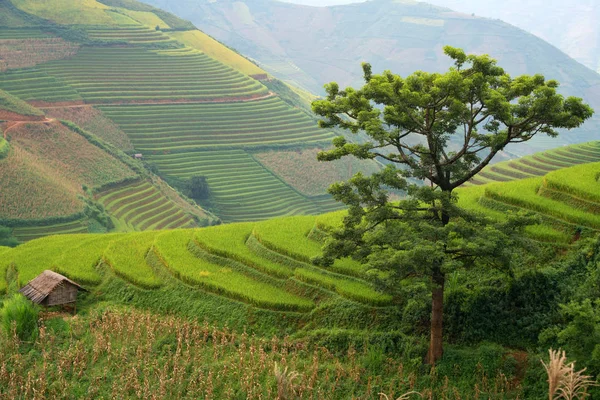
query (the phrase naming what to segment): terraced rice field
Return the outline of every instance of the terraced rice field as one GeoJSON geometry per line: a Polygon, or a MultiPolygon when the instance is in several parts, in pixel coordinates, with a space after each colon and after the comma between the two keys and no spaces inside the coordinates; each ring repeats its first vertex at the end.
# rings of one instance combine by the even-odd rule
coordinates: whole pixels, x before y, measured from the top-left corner
{"type": "Polygon", "coordinates": [[[549,241],[569,243],[580,232],[587,232],[592,233],[600,231],[600,184],[598,180],[600,173],[600,163],[588,163],[550,172],[542,177],[524,179],[508,182],[492,183],[481,186],[464,188],[458,191],[459,204],[486,214],[495,219],[505,219],[507,212],[513,212],[524,211],[534,213],[542,217],[542,226],[530,228],[531,233],[549,241]]]}
{"type": "Polygon", "coordinates": [[[168,198],[155,186],[146,181],[141,181],[121,186],[98,194],[96,198],[114,218],[126,225],[129,229],[138,230],[150,230],[186,228],[197,226],[191,216],[183,212],[181,208],[168,198]]]}
{"type": "Polygon", "coordinates": [[[256,101],[221,104],[181,104],[157,105],[101,106],[102,111],[126,132],[135,148],[143,153],[146,160],[156,165],[162,174],[182,178],[206,176],[220,217],[226,221],[260,220],[281,215],[318,213],[335,207],[330,200],[319,198],[317,202],[297,192],[257,162],[243,149],[253,146],[264,146],[297,143],[329,143],[332,137],[331,133],[319,130],[305,114],[290,107],[278,98],[274,97],[256,101]]]}
{"type": "Polygon", "coordinates": [[[44,32],[38,28],[9,28],[3,27],[0,31],[0,40],[13,39],[39,39],[50,38],[53,36],[44,32]]]}
{"type": "Polygon", "coordinates": [[[148,46],[154,44],[158,44],[175,48],[183,46],[173,39],[161,32],[143,25],[130,25],[132,26],[106,27],[88,27],[86,31],[90,39],[97,41],[124,43],[131,45],[148,46]]]}
{"type": "Polygon", "coordinates": [[[319,129],[307,115],[289,106],[276,96],[260,100],[245,102],[218,104],[181,104],[157,105],[101,106],[102,111],[113,120],[127,133],[136,149],[148,153],[205,149],[212,149],[266,145],[276,145],[296,143],[331,143],[332,133],[319,129]]]}
{"type": "Polygon", "coordinates": [[[149,50],[129,46],[121,47],[83,48],[74,58],[44,64],[41,68],[49,75],[62,79],[78,91],[88,103],[104,103],[149,100],[155,101],[182,100],[205,100],[267,95],[267,89],[262,84],[226,66],[198,51],[189,48],[166,50],[149,50]]]}
{"type": "Polygon", "coordinates": [[[527,156],[514,160],[498,163],[487,167],[469,183],[477,185],[493,182],[505,182],[520,179],[525,179],[544,175],[549,172],[563,168],[567,168],[576,165],[600,161],[600,142],[591,142],[581,144],[566,146],[527,156]]]}
{"type": "Polygon", "coordinates": [[[0,89],[4,90],[15,96],[27,101],[35,100],[48,102],[69,101],[81,101],[82,97],[78,94],[76,90],[69,86],[63,81],[55,77],[49,75],[40,69],[35,68],[33,69],[17,69],[8,71],[0,75],[0,89]]]}
{"type": "Polygon", "coordinates": [[[84,220],[76,220],[71,222],[43,226],[27,227],[19,227],[13,229],[13,236],[22,242],[26,242],[50,235],[75,234],[80,233],[88,233],[88,223],[84,220]]]}
{"type": "MultiPolygon", "coordinates": [[[[0,264],[0,276],[4,278],[6,270],[12,264],[17,270],[20,284],[24,284],[46,268],[58,271],[73,279],[92,285],[118,277],[135,286],[152,290],[173,285],[186,285],[196,290],[209,292],[230,300],[262,308],[281,311],[309,312],[322,300],[337,298],[367,306],[388,306],[391,298],[376,291],[364,278],[360,269],[347,272],[333,272],[291,257],[285,248],[291,236],[301,244],[302,251],[318,251],[320,244],[307,236],[306,228],[314,226],[316,217],[296,217],[265,223],[232,224],[200,229],[101,235],[71,235],[53,236],[35,240],[12,250],[0,249],[3,254],[0,264]],[[258,231],[269,238],[271,248],[266,247],[257,239],[258,231]],[[273,223],[282,223],[281,236],[272,230],[273,223]],[[101,260],[104,268],[97,268],[101,260]]],[[[6,281],[0,279],[0,292],[6,288],[6,281]]]]}
{"type": "Polygon", "coordinates": [[[225,150],[221,151],[194,152],[149,156],[149,160],[157,165],[160,170],[166,174],[185,178],[197,175],[206,177],[215,203],[219,207],[218,214],[225,222],[260,220],[282,215],[303,214],[315,214],[320,212],[318,205],[306,197],[301,195],[265,169],[243,150],[225,150]]]}
{"type": "MultiPolygon", "coordinates": [[[[248,150],[278,146],[330,145],[333,134],[319,129],[314,121],[303,112],[288,105],[259,82],[216,60],[201,51],[177,42],[175,38],[147,26],[127,24],[102,27],[96,25],[81,26],[92,41],[105,42],[106,46],[83,46],[73,57],[44,63],[30,69],[16,69],[0,76],[0,88],[26,101],[39,101],[41,106],[50,106],[48,102],[83,102],[97,105],[128,137],[134,150],[143,154],[146,161],[157,166],[161,174],[184,179],[194,176],[205,176],[209,182],[215,211],[224,221],[257,221],[277,216],[316,214],[340,207],[328,197],[299,192],[251,157],[248,150]]],[[[125,225],[137,230],[190,226],[186,218],[158,199],[154,193],[142,199],[130,195],[131,204],[112,202],[110,197],[100,200],[125,225]]],[[[112,19],[113,13],[100,6],[98,16],[109,14],[112,19]]]]}

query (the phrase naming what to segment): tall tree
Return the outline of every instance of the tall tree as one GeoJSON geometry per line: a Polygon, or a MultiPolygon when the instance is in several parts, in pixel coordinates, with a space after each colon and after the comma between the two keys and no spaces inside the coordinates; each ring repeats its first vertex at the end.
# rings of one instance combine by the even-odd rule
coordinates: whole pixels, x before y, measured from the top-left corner
{"type": "Polygon", "coordinates": [[[326,84],[327,98],[313,103],[313,112],[324,118],[319,122],[322,128],[340,127],[355,133],[364,132],[371,139],[363,144],[350,143],[343,137],[334,138],[332,150],[319,153],[320,161],[331,161],[350,155],[363,159],[379,158],[388,162],[388,168],[368,178],[358,174],[348,182],[333,185],[329,190],[335,198],[349,206],[349,214],[344,221],[344,228],[333,234],[333,240],[326,246],[323,264],[331,263],[334,258],[352,256],[378,269],[387,270],[392,278],[401,279],[413,276],[425,276],[430,280],[432,296],[431,337],[428,361],[434,364],[443,354],[442,333],[444,285],[448,271],[471,265],[479,259],[505,269],[510,264],[511,256],[509,249],[517,238],[511,234],[523,225],[514,221],[493,225],[487,220],[470,215],[457,207],[454,190],[475,176],[508,144],[526,142],[538,134],[557,136],[557,128],[575,129],[592,116],[593,110],[579,98],[565,98],[557,93],[558,82],[545,79],[542,75],[511,77],[487,55],[467,55],[463,50],[447,46],[443,50],[455,63],[446,73],[430,73],[418,71],[404,78],[387,71],[380,75],[373,75],[370,64],[363,64],[365,84],[361,89],[348,88],[342,91],[336,83],[326,84]],[[405,190],[409,200],[391,202],[388,189],[405,190]],[[407,178],[425,181],[427,185],[418,186],[408,183],[407,178]]]}

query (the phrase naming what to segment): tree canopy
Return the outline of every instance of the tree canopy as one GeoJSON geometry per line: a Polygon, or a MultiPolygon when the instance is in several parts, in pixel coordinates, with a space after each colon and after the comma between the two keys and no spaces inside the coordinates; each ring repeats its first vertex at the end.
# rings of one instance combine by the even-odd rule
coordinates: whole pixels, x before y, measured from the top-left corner
{"type": "Polygon", "coordinates": [[[335,258],[351,256],[368,264],[376,271],[386,271],[387,280],[393,282],[411,277],[428,277],[432,293],[431,339],[428,361],[434,364],[443,354],[442,337],[443,299],[446,274],[456,269],[483,264],[509,271],[515,260],[513,249],[525,243],[522,236],[523,227],[532,222],[532,218],[515,218],[499,224],[457,208],[454,189],[467,182],[491,162],[495,155],[509,144],[526,142],[538,134],[557,135],[557,128],[575,129],[592,116],[593,110],[578,97],[565,98],[557,92],[558,82],[545,79],[542,75],[511,77],[487,55],[468,55],[461,49],[445,47],[445,52],[455,63],[446,73],[415,72],[405,79],[388,71],[374,76],[370,64],[363,64],[365,84],[361,89],[347,88],[342,91],[336,83],[326,84],[327,98],[313,102],[313,111],[323,118],[319,125],[324,128],[340,127],[355,133],[364,132],[370,139],[360,144],[351,142],[341,135],[333,140],[334,149],[319,153],[318,160],[329,161],[352,155],[362,159],[379,158],[388,164],[384,170],[369,177],[358,174],[349,181],[332,185],[329,193],[350,207],[343,228],[333,233],[320,262],[328,265],[335,258]],[[407,198],[398,202],[390,200],[390,190],[405,191],[407,198]],[[429,185],[416,185],[406,178],[416,179],[429,185]]]}

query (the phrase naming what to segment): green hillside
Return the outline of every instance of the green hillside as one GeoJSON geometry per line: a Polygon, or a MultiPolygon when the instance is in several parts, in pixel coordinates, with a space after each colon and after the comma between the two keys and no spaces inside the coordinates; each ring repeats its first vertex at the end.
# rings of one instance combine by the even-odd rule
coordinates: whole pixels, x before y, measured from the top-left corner
{"type": "MultiPolygon", "coordinates": [[[[184,287],[217,296],[221,301],[240,302],[263,309],[308,313],[324,301],[334,298],[365,307],[385,307],[392,301],[391,297],[379,293],[368,281],[365,268],[351,259],[338,259],[331,268],[325,269],[311,264],[311,258],[321,254],[322,239],[328,229],[341,223],[344,211],[317,216],[299,216],[273,219],[261,222],[231,224],[192,230],[161,231],[96,235],[72,235],[52,236],[32,241],[4,253],[0,267],[0,276],[4,277],[9,266],[18,272],[18,285],[23,285],[45,269],[52,269],[90,285],[107,285],[115,279],[121,279],[132,288],[159,289],[165,287],[184,287]]],[[[541,178],[491,184],[460,189],[458,195],[460,205],[496,219],[505,219],[508,212],[523,210],[533,212],[542,217],[542,225],[532,227],[528,232],[537,240],[569,243],[578,231],[588,234],[600,232],[600,196],[599,192],[600,162],[553,171],[541,178]]],[[[152,187],[143,181],[116,188],[101,196],[109,211],[113,211],[126,220],[126,209],[135,203],[136,197],[152,204],[152,187]]],[[[0,282],[0,290],[4,290],[8,284],[3,278],[0,282]]]]}
{"type": "MultiPolygon", "coordinates": [[[[588,268],[597,268],[598,246],[581,240],[582,249],[571,243],[600,232],[599,162],[554,171],[540,178],[490,184],[459,189],[459,204],[502,221],[511,211],[528,210],[542,216],[542,224],[527,230],[534,240],[553,244],[545,248],[553,254],[575,250],[573,257],[559,257],[558,267],[519,268],[508,280],[500,271],[474,271],[453,274],[448,282],[446,331],[448,342],[444,358],[435,366],[443,380],[432,384],[429,370],[422,370],[429,297],[426,280],[412,278],[402,281],[393,296],[380,293],[371,281],[374,272],[353,260],[342,258],[326,269],[312,264],[311,258],[320,254],[322,242],[329,229],[340,224],[345,211],[316,216],[298,216],[193,229],[95,235],[60,235],[34,240],[13,249],[0,247],[0,294],[19,287],[49,268],[85,285],[90,292],[81,296],[76,318],[47,316],[46,329],[30,346],[37,346],[53,337],[44,354],[52,360],[78,340],[78,367],[84,377],[110,374],[110,381],[138,382],[139,377],[127,378],[128,360],[143,357],[161,360],[165,357],[203,364],[188,368],[215,372],[223,368],[223,357],[240,359],[239,371],[249,371],[272,355],[271,363],[284,361],[302,373],[302,380],[318,376],[342,393],[363,393],[360,398],[370,398],[370,390],[383,377],[391,382],[380,389],[392,393],[406,393],[410,389],[447,393],[466,399],[470,393],[491,393],[497,399],[542,398],[545,375],[534,347],[541,332],[548,333],[547,327],[561,329],[553,309],[573,295],[564,286],[587,279],[588,268]],[[213,349],[209,359],[191,359],[178,352],[180,347],[188,350],[213,349]],[[158,324],[161,328],[148,337],[141,333],[158,324]],[[372,373],[378,374],[372,384],[359,377],[372,373]],[[398,376],[399,372],[410,375],[412,382],[398,376]],[[522,384],[510,384],[510,379],[518,379],[522,384]],[[531,373],[523,376],[522,368],[527,368],[531,373]],[[248,337],[255,343],[247,349],[248,337]]],[[[72,392],[86,391],[90,381],[68,372],[61,387],[72,392]]],[[[184,392],[195,380],[173,377],[165,386],[171,394],[184,392]]],[[[214,387],[198,389],[198,393],[230,393],[223,384],[236,387],[227,373],[214,387]]],[[[144,184],[136,183],[113,191],[115,201],[131,195],[135,186],[144,191],[144,184]]],[[[21,380],[12,383],[3,374],[4,392],[13,393],[21,380]]],[[[36,362],[30,362],[20,370],[43,374],[36,362]]],[[[272,372],[263,371],[252,379],[269,382],[272,372]]],[[[0,362],[11,367],[15,361],[0,354],[0,362]]],[[[133,389],[117,388],[113,385],[112,393],[133,393],[133,389]]],[[[155,369],[158,361],[144,367],[147,374],[155,369]]],[[[112,391],[104,383],[97,387],[104,393],[112,391]]],[[[39,390],[54,393],[53,386],[41,386],[39,390]]],[[[147,392],[161,391],[148,383],[147,392]]],[[[7,345],[8,354],[20,351],[7,345]]],[[[249,393],[250,389],[242,386],[239,393],[249,393]]],[[[44,376],[58,375],[52,368],[44,376]]]]}
{"type": "MultiPolygon", "coordinates": [[[[207,178],[211,196],[203,203],[225,222],[259,220],[281,215],[314,214],[339,208],[326,193],[326,187],[333,182],[323,179],[317,190],[307,194],[297,190],[292,179],[260,162],[252,154],[267,151],[301,151],[308,148],[323,148],[330,145],[333,134],[318,128],[313,117],[306,113],[305,101],[288,89],[282,98],[259,80],[269,79],[266,73],[246,59],[195,29],[192,25],[158,9],[132,1],[102,1],[88,0],[75,4],[58,0],[40,4],[26,0],[1,3],[28,22],[25,28],[16,22],[0,28],[0,45],[8,50],[2,57],[11,61],[0,75],[0,90],[41,109],[51,117],[74,122],[105,142],[131,154],[142,154],[145,167],[182,189],[185,181],[197,176],[207,178]]],[[[120,189],[132,192],[131,203],[111,201],[111,191],[96,196],[96,200],[110,212],[114,211],[117,228],[140,230],[187,225],[189,220],[154,197],[158,194],[146,188],[137,193],[133,187],[120,189]],[[141,203],[137,196],[150,195],[141,203]],[[147,220],[137,213],[153,218],[147,220]]],[[[307,158],[303,162],[307,167],[318,162],[307,158]]]]}
{"type": "MultiPolygon", "coordinates": [[[[24,101],[4,91],[0,90],[0,113],[3,111],[25,116],[43,116],[44,114],[42,111],[33,107],[24,101]]],[[[0,119],[8,119],[14,116],[5,116],[4,118],[0,115],[0,119]]]]}
{"type": "Polygon", "coordinates": [[[508,182],[499,182],[459,189],[459,205],[473,209],[500,220],[506,218],[507,213],[523,211],[535,213],[542,218],[543,225],[531,228],[532,234],[540,239],[555,243],[569,243],[579,234],[596,235],[600,229],[600,219],[598,215],[600,208],[600,197],[598,193],[600,173],[600,163],[596,162],[557,169],[542,176],[508,182]]]}
{"type": "MultiPolygon", "coordinates": [[[[587,68],[542,39],[499,20],[458,13],[426,2],[385,0],[376,0],[331,7],[313,7],[272,0],[250,1],[227,0],[213,1],[183,0],[175,2],[164,0],[143,0],[148,3],[189,19],[200,29],[257,61],[262,68],[277,77],[318,94],[324,94],[323,85],[332,81],[339,82],[341,89],[347,86],[358,87],[362,81],[361,62],[370,62],[375,74],[387,69],[404,77],[414,71],[443,71],[449,66],[442,49],[445,44],[463,49],[468,53],[489,54],[512,76],[541,73],[548,79],[560,81],[562,93],[584,98],[594,109],[600,109],[600,76],[593,70],[587,68]]],[[[546,136],[506,149],[519,156],[563,145],[594,140],[600,126],[600,116],[597,115],[582,128],[563,133],[557,139],[546,140],[546,136]]],[[[585,21],[592,21],[597,12],[591,5],[574,7],[566,4],[555,4],[535,13],[536,17],[549,13],[551,8],[569,8],[569,14],[576,12],[585,14],[585,21]]],[[[564,22],[545,22],[565,41],[580,49],[594,46],[595,40],[574,41],[561,29],[554,29],[564,22]]],[[[566,19],[567,28],[573,23],[582,28],[578,19],[566,19]]],[[[528,24],[527,29],[536,29],[539,24],[528,24]]],[[[505,7],[504,3],[498,2],[494,7],[505,7]]],[[[529,18],[529,13],[521,13],[523,18],[529,18]]],[[[479,2],[478,7],[486,7],[485,3],[479,2]]]]}
{"type": "Polygon", "coordinates": [[[542,176],[548,173],[548,172],[581,164],[591,163],[600,161],[600,142],[590,142],[581,144],[567,146],[533,154],[509,161],[500,162],[484,168],[483,171],[470,181],[470,184],[478,185],[493,182],[503,182],[518,179],[523,179],[542,176]]]}

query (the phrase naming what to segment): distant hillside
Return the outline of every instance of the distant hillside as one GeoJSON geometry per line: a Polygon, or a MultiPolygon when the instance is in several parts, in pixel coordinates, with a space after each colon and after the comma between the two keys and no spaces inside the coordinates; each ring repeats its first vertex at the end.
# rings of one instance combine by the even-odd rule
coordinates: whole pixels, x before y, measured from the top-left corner
{"type": "Polygon", "coordinates": [[[451,8],[458,11],[494,19],[500,19],[530,32],[554,45],[581,63],[596,71],[600,71],[600,28],[598,24],[600,17],[600,3],[596,1],[584,0],[573,0],[569,1],[555,0],[544,1],[542,7],[540,2],[513,0],[429,0],[430,3],[451,8]]]}
{"type": "MultiPolygon", "coordinates": [[[[225,0],[216,2],[203,0],[185,0],[174,2],[162,0],[144,0],[190,19],[201,29],[259,62],[261,66],[276,76],[318,93],[322,93],[322,84],[335,80],[342,85],[357,85],[361,83],[361,62],[369,61],[376,72],[386,69],[404,75],[416,70],[439,71],[448,67],[448,59],[443,55],[442,46],[449,45],[464,48],[467,52],[490,53],[510,74],[539,73],[561,81],[563,93],[583,97],[596,109],[600,109],[600,76],[572,59],[548,43],[522,30],[501,21],[475,17],[428,4],[409,1],[379,0],[334,7],[312,7],[269,0],[243,1],[225,0]]],[[[540,138],[521,146],[508,149],[513,152],[522,154],[566,144],[594,140],[600,126],[600,114],[580,129],[566,134],[555,140],[540,138]]]]}

